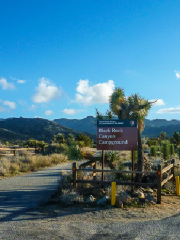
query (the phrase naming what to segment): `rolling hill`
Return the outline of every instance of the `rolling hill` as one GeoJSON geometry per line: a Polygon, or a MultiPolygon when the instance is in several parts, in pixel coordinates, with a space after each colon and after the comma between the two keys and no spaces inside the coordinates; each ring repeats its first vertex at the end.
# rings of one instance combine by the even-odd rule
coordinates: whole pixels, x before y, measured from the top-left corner
{"type": "Polygon", "coordinates": [[[81,131],[77,131],[73,129],[68,128],[57,123],[56,122],[40,118],[25,118],[19,117],[21,118],[12,118],[0,120],[0,140],[4,140],[8,141],[13,140],[21,140],[34,139],[38,140],[51,141],[51,140],[53,136],[59,134],[57,133],[62,133],[67,137],[69,133],[73,134],[75,137],[80,134],[88,135],[91,139],[95,139],[97,137],[90,133],[85,133],[81,131]]]}

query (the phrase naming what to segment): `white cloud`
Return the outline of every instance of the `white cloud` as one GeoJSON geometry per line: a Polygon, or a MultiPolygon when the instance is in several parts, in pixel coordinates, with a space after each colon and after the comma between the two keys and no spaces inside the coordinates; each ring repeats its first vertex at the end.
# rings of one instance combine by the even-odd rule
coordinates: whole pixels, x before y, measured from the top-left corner
{"type": "Polygon", "coordinates": [[[180,106],[176,108],[171,108],[161,109],[156,112],[157,113],[161,114],[164,113],[180,113],[180,106]]]}
{"type": "Polygon", "coordinates": [[[27,102],[25,100],[21,99],[18,101],[19,104],[23,106],[27,106],[27,102]]]}
{"type": "Polygon", "coordinates": [[[5,78],[1,78],[0,81],[0,85],[3,89],[4,90],[12,90],[16,88],[14,84],[12,83],[8,83],[6,79],[5,78]]]}
{"type": "Polygon", "coordinates": [[[179,79],[180,77],[180,71],[174,71],[177,79],[179,79]]]}
{"type": "Polygon", "coordinates": [[[35,111],[37,106],[33,105],[32,105],[28,107],[28,110],[33,111],[35,111]]]}
{"type": "Polygon", "coordinates": [[[15,109],[16,107],[16,103],[15,102],[11,102],[6,100],[3,102],[3,105],[5,105],[9,106],[10,109],[15,109]]]}
{"type": "Polygon", "coordinates": [[[79,109],[64,109],[63,112],[64,113],[69,115],[73,115],[81,112],[85,110],[79,109]]]}
{"type": "Polygon", "coordinates": [[[27,81],[25,80],[19,80],[18,78],[17,83],[23,84],[27,81]]]}
{"type": "Polygon", "coordinates": [[[61,90],[59,89],[47,79],[45,78],[41,78],[39,81],[39,86],[37,87],[36,88],[37,93],[33,96],[32,97],[32,101],[38,103],[46,103],[52,100],[52,99],[56,99],[60,97],[61,95],[61,90]]]}
{"type": "Polygon", "coordinates": [[[45,113],[45,115],[49,116],[47,115],[52,115],[53,113],[53,111],[51,110],[46,110],[45,113]]]}
{"type": "Polygon", "coordinates": [[[0,112],[3,112],[7,110],[3,107],[1,106],[0,106],[0,112]]]}
{"type": "Polygon", "coordinates": [[[76,92],[76,97],[75,102],[80,104],[84,104],[86,106],[96,104],[101,104],[108,103],[109,101],[109,96],[112,94],[115,87],[114,82],[113,80],[109,80],[109,81],[105,83],[101,83],[91,86],[89,84],[89,80],[87,79],[85,80],[79,80],[78,85],[77,89],[76,87],[77,94],[76,92]]]}
{"type": "Polygon", "coordinates": [[[164,106],[165,105],[165,101],[164,103],[163,99],[155,99],[157,100],[153,99],[148,101],[151,102],[156,102],[152,104],[154,105],[152,106],[164,106]]]}

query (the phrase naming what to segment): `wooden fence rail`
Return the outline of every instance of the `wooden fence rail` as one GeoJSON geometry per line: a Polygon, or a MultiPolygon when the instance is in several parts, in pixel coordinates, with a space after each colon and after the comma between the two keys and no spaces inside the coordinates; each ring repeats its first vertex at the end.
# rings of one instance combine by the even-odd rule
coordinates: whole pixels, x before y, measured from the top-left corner
{"type": "Polygon", "coordinates": [[[161,169],[161,165],[158,165],[158,170],[156,173],[155,171],[153,172],[147,171],[149,172],[132,171],[112,170],[100,169],[96,169],[96,166],[93,166],[93,169],[78,169],[77,167],[77,163],[73,163],[72,167],[73,177],[73,187],[76,188],[78,183],[88,183],[95,184],[110,185],[112,181],[104,181],[104,179],[100,180],[97,180],[96,177],[97,172],[106,173],[104,172],[113,173],[119,173],[126,174],[124,173],[143,174],[154,174],[157,176],[157,180],[156,183],[147,183],[133,182],[128,182],[116,181],[116,184],[119,185],[138,186],[146,187],[147,186],[152,187],[156,187],[157,189],[157,204],[161,204],[161,190],[162,186],[166,183],[171,179],[173,179],[173,183],[175,181],[174,168],[174,162],[172,159],[172,163],[168,166],[163,169],[161,169]],[[93,180],[77,179],[77,172],[92,172],[94,173],[93,178],[93,180]],[[171,170],[171,175],[162,181],[162,175],[168,171],[171,170]]]}
{"type": "Polygon", "coordinates": [[[19,151],[29,150],[27,151],[32,150],[34,150],[34,154],[36,154],[36,148],[21,148],[14,147],[10,148],[0,148],[0,151],[13,151],[13,153],[4,153],[6,154],[0,153],[0,156],[16,156],[16,152],[19,151]]]}

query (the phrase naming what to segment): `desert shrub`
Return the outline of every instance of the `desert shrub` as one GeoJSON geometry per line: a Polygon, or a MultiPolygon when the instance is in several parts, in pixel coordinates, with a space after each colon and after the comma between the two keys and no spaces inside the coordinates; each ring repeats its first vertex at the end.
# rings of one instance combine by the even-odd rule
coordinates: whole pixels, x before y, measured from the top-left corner
{"type": "Polygon", "coordinates": [[[10,166],[10,162],[8,158],[4,157],[0,159],[0,175],[3,176],[7,175],[8,171],[9,173],[10,166]]]}
{"type": "Polygon", "coordinates": [[[13,175],[18,173],[19,172],[28,172],[33,171],[56,164],[67,162],[68,158],[67,155],[61,154],[54,154],[47,156],[39,155],[31,156],[33,155],[25,156],[17,156],[9,158],[5,157],[0,159],[0,175],[3,176],[9,175],[11,174],[13,175]]]}
{"type": "Polygon", "coordinates": [[[13,174],[17,174],[20,170],[20,165],[17,163],[11,163],[9,170],[10,173],[13,174]]]}
{"type": "Polygon", "coordinates": [[[115,151],[108,151],[110,152],[106,152],[105,155],[105,160],[108,161],[112,162],[120,160],[119,159],[119,153],[115,151]]]}
{"type": "MultiPolygon", "coordinates": [[[[115,173],[115,179],[122,181],[127,181],[131,180],[131,174],[125,173],[115,173]]],[[[120,163],[118,167],[118,170],[120,170],[124,171],[125,169],[124,165],[121,163],[120,163]]]]}
{"type": "Polygon", "coordinates": [[[58,181],[58,188],[61,189],[70,189],[74,186],[72,186],[72,182],[73,178],[72,173],[62,173],[58,181]]]}
{"type": "Polygon", "coordinates": [[[89,146],[90,148],[91,144],[91,139],[89,137],[82,134],[80,136],[79,134],[76,138],[77,141],[84,141],[85,145],[85,146],[89,146]]]}
{"type": "Polygon", "coordinates": [[[72,160],[78,160],[82,159],[82,155],[78,146],[77,145],[75,146],[69,147],[68,154],[69,159],[72,160]]]}
{"type": "Polygon", "coordinates": [[[68,158],[67,155],[61,154],[53,154],[49,157],[51,157],[51,163],[53,164],[57,164],[67,162],[68,158]]]}
{"type": "Polygon", "coordinates": [[[76,141],[80,148],[82,148],[86,146],[84,141],[76,141]]]}
{"type": "Polygon", "coordinates": [[[67,144],[61,143],[59,147],[60,152],[59,150],[58,153],[67,153],[69,149],[70,148],[66,145],[67,144]]]}

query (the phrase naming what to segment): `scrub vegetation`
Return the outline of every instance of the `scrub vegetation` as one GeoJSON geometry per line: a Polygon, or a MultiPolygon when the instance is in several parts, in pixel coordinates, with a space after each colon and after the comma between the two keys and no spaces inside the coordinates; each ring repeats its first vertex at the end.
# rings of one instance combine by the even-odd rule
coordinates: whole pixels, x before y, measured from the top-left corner
{"type": "MultiPolygon", "coordinates": [[[[91,139],[83,134],[79,135],[75,139],[73,135],[69,134],[67,138],[64,137],[64,134],[60,133],[53,136],[52,142],[49,144],[42,141],[33,140],[29,140],[25,142],[19,141],[21,142],[16,142],[16,146],[7,141],[5,143],[1,143],[1,147],[14,147],[12,146],[27,148],[27,150],[17,151],[16,156],[0,155],[0,176],[5,177],[22,173],[34,171],[40,169],[54,165],[70,161],[75,161],[79,160],[83,158],[81,151],[81,147],[91,146],[91,139]],[[34,150],[28,151],[28,147],[36,149],[34,154],[34,150]]],[[[7,154],[7,150],[1,150],[0,154],[7,154]]]]}

